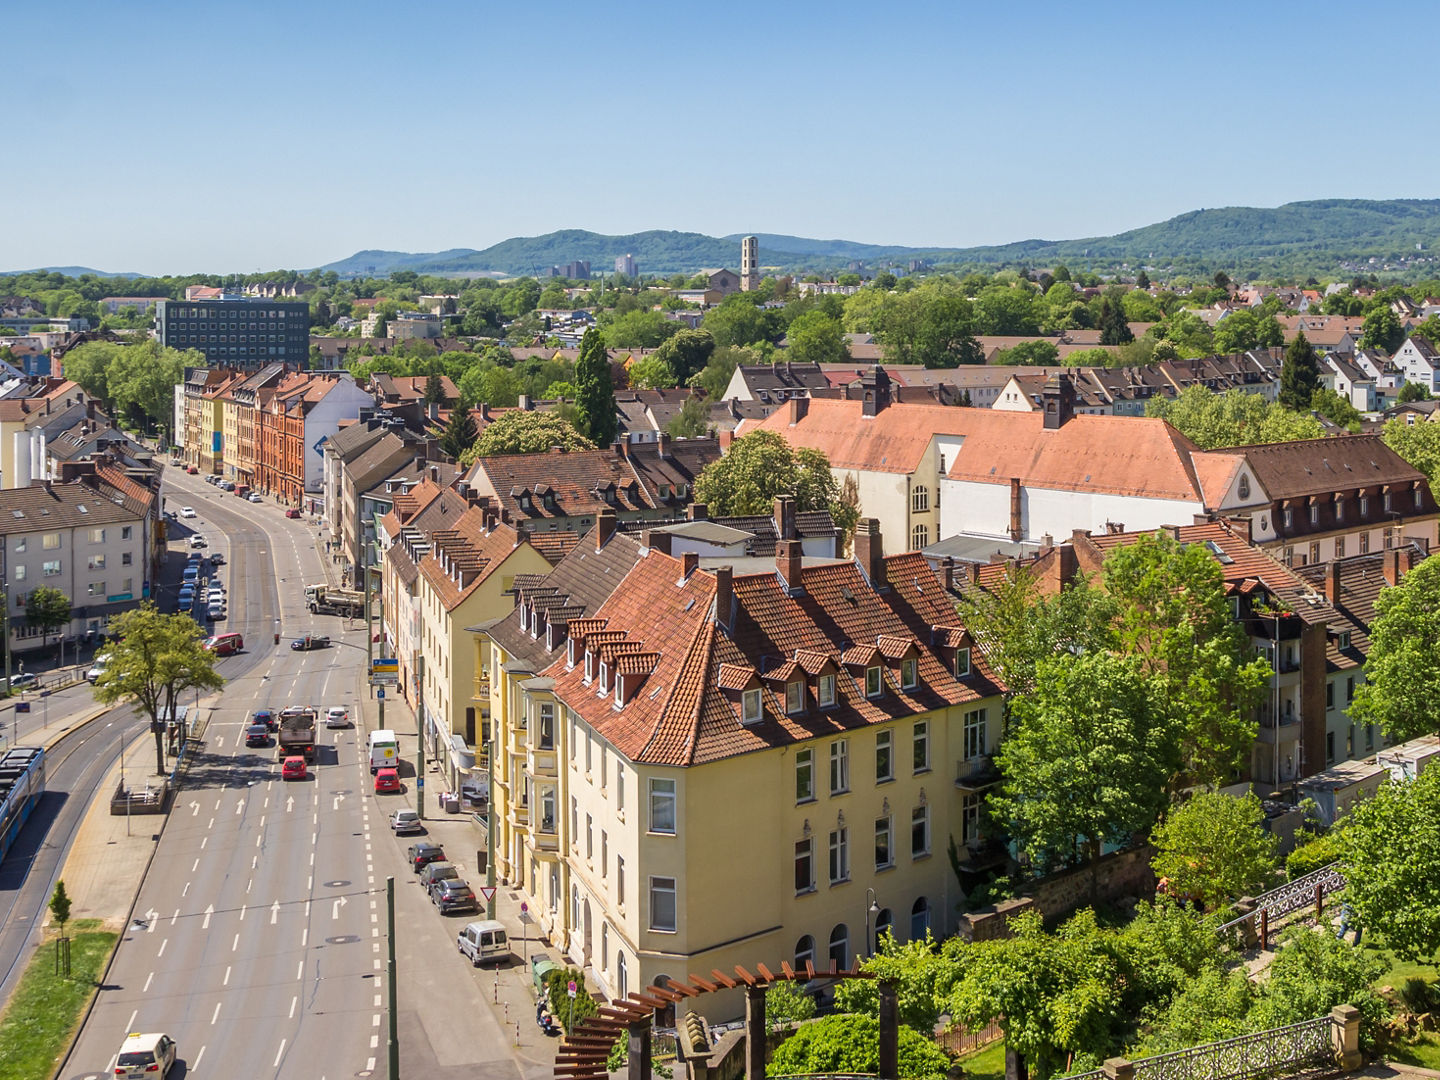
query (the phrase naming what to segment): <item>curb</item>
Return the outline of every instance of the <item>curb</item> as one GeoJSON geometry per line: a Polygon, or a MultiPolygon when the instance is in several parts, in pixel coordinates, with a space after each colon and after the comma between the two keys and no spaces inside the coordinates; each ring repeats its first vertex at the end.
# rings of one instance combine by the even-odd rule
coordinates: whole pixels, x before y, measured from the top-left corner
{"type": "Polygon", "coordinates": [[[75,723],[50,739],[43,745],[47,754],[59,743],[81,728],[98,720],[111,710],[114,706],[105,705],[96,707],[92,713],[86,715],[75,723]]]}

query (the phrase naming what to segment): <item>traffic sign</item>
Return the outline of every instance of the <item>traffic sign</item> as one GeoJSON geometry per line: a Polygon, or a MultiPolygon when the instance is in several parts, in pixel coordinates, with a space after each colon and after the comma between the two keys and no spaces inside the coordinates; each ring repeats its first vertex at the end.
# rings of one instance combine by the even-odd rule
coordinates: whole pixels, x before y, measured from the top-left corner
{"type": "Polygon", "coordinates": [[[577,994],[577,985],[573,980],[568,982],[567,991],[569,997],[573,999],[577,994]]]}
{"type": "Polygon", "coordinates": [[[484,900],[488,903],[494,899],[498,888],[491,886],[481,886],[480,890],[484,900]]]}
{"type": "Polygon", "coordinates": [[[385,700],[385,691],[382,686],[381,688],[377,689],[377,700],[385,700]]]}
{"type": "Polygon", "coordinates": [[[425,781],[423,776],[417,778],[417,786],[419,789],[423,789],[425,781]]]}

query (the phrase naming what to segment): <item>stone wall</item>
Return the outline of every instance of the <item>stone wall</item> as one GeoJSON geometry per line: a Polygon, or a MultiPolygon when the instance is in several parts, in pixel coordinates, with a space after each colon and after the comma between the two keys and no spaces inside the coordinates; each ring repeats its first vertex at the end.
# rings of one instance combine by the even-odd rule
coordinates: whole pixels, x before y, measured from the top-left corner
{"type": "Polygon", "coordinates": [[[1148,898],[1154,895],[1156,880],[1149,866],[1155,852],[1148,844],[1103,856],[1094,866],[1061,872],[1031,883],[1024,896],[960,915],[957,935],[968,941],[982,941],[1008,936],[1007,921],[1026,910],[1037,909],[1046,923],[1054,923],[1075,910],[1092,904],[1118,901],[1124,898],[1148,898]]]}

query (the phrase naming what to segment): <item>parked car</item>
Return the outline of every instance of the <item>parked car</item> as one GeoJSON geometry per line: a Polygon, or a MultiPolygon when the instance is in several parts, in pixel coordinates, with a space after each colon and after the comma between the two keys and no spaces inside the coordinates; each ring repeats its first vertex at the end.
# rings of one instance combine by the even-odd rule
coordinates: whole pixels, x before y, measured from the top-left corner
{"type": "Polygon", "coordinates": [[[182,518],[195,518],[197,515],[195,509],[189,506],[182,506],[179,512],[179,516],[182,518]]]}
{"type": "Polygon", "coordinates": [[[233,492],[236,488],[236,484],[232,481],[226,481],[220,485],[222,489],[227,492],[233,492]]]}
{"type": "Polygon", "coordinates": [[[186,468],[186,473],[189,475],[198,475],[199,471],[197,467],[193,465],[191,465],[186,468]]]}
{"type": "Polygon", "coordinates": [[[454,879],[459,879],[459,870],[453,863],[446,861],[436,861],[428,864],[420,871],[420,885],[428,891],[436,882],[454,879]]]}
{"type": "Polygon", "coordinates": [[[430,863],[445,861],[445,855],[441,845],[430,841],[420,841],[407,848],[407,858],[411,865],[413,871],[418,874],[430,863]]]}
{"type": "Polygon", "coordinates": [[[468,884],[458,878],[438,882],[430,888],[430,897],[442,915],[460,912],[469,913],[478,912],[478,902],[475,894],[468,884]]]}
{"type": "Polygon", "coordinates": [[[92,667],[87,671],[86,676],[87,681],[94,684],[107,668],[110,660],[110,655],[107,653],[100,653],[95,656],[92,661],[92,667]]]}
{"type": "Polygon", "coordinates": [[[285,512],[285,517],[288,519],[298,519],[302,517],[302,513],[299,509],[293,508],[287,508],[285,512]]]}
{"type": "Polygon", "coordinates": [[[493,959],[499,961],[508,959],[511,954],[506,932],[502,924],[497,921],[488,920],[468,923],[457,936],[457,948],[460,953],[470,959],[473,966],[480,966],[482,962],[493,959]]]}
{"type": "Polygon", "coordinates": [[[327,709],[324,725],[328,728],[347,728],[351,726],[347,708],[338,706],[327,709]]]}
{"type": "Polygon", "coordinates": [[[331,643],[329,636],[308,635],[294,640],[290,644],[291,650],[302,651],[307,651],[329,647],[331,643]]]}
{"type": "Polygon", "coordinates": [[[263,497],[257,492],[252,492],[247,497],[248,501],[252,503],[259,503],[263,501],[263,497]]]}
{"type": "Polygon", "coordinates": [[[207,621],[215,621],[224,618],[224,608],[222,603],[210,602],[207,607],[206,614],[207,621]]]}
{"type": "Polygon", "coordinates": [[[393,768],[381,768],[375,773],[374,789],[376,793],[395,793],[401,791],[401,785],[397,770],[393,768]]]}
{"type": "Polygon", "coordinates": [[[9,687],[12,691],[19,690],[32,689],[38,687],[38,678],[36,674],[27,672],[11,675],[9,682],[9,687]]]}
{"type": "Polygon", "coordinates": [[[287,756],[283,761],[281,773],[282,780],[301,780],[306,779],[307,773],[305,758],[299,755],[287,756]]]}
{"type": "Polygon", "coordinates": [[[218,552],[210,553],[208,556],[214,565],[218,566],[223,564],[225,560],[223,553],[216,551],[218,552]]]}
{"type": "Polygon", "coordinates": [[[393,832],[398,835],[420,833],[424,831],[424,824],[417,811],[409,809],[400,809],[390,815],[389,822],[393,832]]]}

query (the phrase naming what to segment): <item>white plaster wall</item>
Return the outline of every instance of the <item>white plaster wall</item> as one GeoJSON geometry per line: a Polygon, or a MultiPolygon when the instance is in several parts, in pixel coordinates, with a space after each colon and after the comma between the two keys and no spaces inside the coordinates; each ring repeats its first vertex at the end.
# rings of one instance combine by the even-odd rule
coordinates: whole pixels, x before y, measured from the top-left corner
{"type": "Polygon", "coordinates": [[[321,438],[334,435],[338,430],[341,421],[358,419],[361,408],[373,407],[374,399],[369,393],[361,389],[350,379],[341,379],[331,391],[312,408],[306,419],[304,457],[304,489],[308,492],[320,491],[323,486],[323,463],[321,453],[314,448],[321,438]]]}
{"type": "MultiPolygon", "coordinates": [[[[1037,540],[1047,533],[1057,540],[1069,537],[1076,528],[1103,534],[1108,521],[1121,523],[1126,530],[1152,529],[1167,525],[1189,525],[1202,508],[1199,502],[1029,488],[1021,489],[1021,527],[1024,540],[1037,540]]],[[[963,482],[946,479],[942,484],[942,539],[965,531],[998,536],[1008,535],[1010,520],[1010,485],[963,482]]]]}

